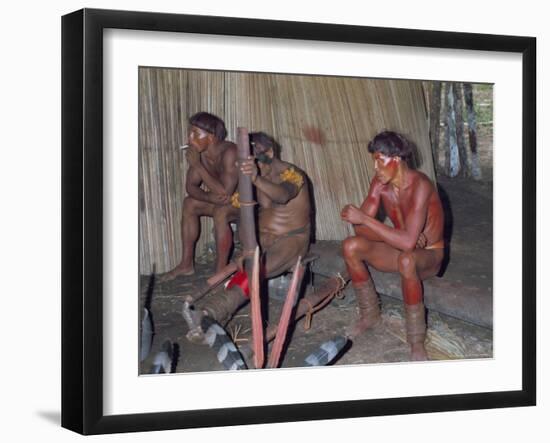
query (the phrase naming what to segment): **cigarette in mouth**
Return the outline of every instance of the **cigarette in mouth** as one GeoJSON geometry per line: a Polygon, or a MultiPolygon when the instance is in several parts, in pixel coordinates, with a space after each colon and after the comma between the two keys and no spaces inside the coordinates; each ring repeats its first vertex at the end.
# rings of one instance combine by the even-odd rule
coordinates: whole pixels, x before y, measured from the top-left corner
{"type": "Polygon", "coordinates": [[[188,144],[186,144],[179,147],[180,150],[185,150],[189,148],[191,146],[188,144]]]}

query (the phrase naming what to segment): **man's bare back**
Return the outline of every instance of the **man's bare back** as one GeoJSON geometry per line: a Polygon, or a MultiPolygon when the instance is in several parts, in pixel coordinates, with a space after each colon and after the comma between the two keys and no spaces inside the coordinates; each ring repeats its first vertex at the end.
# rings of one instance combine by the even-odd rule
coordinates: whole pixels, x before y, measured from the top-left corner
{"type": "Polygon", "coordinates": [[[309,190],[304,178],[306,175],[295,166],[285,162],[281,161],[272,168],[268,178],[271,182],[279,185],[284,182],[283,174],[287,171],[291,174],[299,175],[303,182],[296,196],[284,204],[277,203],[273,201],[258,189],[258,200],[260,205],[259,218],[259,227],[261,231],[268,232],[278,235],[282,235],[309,225],[310,221],[311,207],[309,190]]]}

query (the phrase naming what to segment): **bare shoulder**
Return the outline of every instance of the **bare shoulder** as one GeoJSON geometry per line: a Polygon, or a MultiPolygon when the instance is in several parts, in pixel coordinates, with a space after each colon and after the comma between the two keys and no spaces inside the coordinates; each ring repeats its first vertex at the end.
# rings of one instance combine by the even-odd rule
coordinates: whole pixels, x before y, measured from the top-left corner
{"type": "Polygon", "coordinates": [[[229,156],[235,156],[237,153],[237,147],[235,143],[225,140],[227,141],[222,142],[224,157],[229,156]]]}
{"type": "Polygon", "coordinates": [[[274,172],[279,175],[279,180],[283,183],[291,184],[297,187],[297,189],[301,189],[306,181],[306,175],[301,169],[294,165],[290,163],[281,161],[277,168],[274,172]]]}
{"type": "Polygon", "coordinates": [[[281,161],[282,166],[280,172],[281,173],[287,170],[291,170],[295,171],[295,172],[305,176],[306,175],[304,171],[295,165],[291,163],[283,161],[281,161]]]}
{"type": "Polygon", "coordinates": [[[414,179],[419,186],[428,186],[432,188],[434,188],[435,187],[432,181],[426,174],[421,171],[412,169],[410,169],[410,173],[411,172],[414,179]]]}
{"type": "Polygon", "coordinates": [[[222,147],[223,145],[223,160],[224,164],[234,164],[237,158],[237,147],[235,143],[228,141],[224,141],[222,147]]]}
{"type": "Polygon", "coordinates": [[[437,188],[428,176],[422,172],[417,170],[410,170],[412,174],[413,180],[413,184],[415,189],[415,193],[421,195],[428,197],[434,192],[435,192],[437,188]]]}

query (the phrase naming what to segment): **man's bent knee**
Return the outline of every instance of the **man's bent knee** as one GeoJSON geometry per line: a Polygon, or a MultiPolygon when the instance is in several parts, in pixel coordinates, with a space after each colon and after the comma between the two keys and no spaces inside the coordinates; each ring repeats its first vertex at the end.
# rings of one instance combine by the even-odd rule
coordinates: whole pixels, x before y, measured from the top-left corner
{"type": "Polygon", "coordinates": [[[398,260],[398,266],[399,272],[403,277],[410,278],[416,276],[416,260],[415,256],[413,252],[404,252],[399,255],[398,260]]]}
{"type": "Polygon", "coordinates": [[[183,203],[183,212],[186,214],[195,214],[197,211],[199,206],[199,202],[191,197],[188,196],[184,198],[183,203]]]}
{"type": "Polygon", "coordinates": [[[224,205],[226,206],[222,206],[216,207],[213,211],[213,215],[214,223],[222,223],[224,224],[229,222],[232,207],[228,205],[224,205]]]}
{"type": "Polygon", "coordinates": [[[345,259],[351,258],[355,258],[355,256],[357,248],[357,237],[349,237],[344,240],[342,245],[343,249],[343,254],[345,259]]]}
{"type": "Polygon", "coordinates": [[[363,252],[363,253],[367,250],[369,245],[369,241],[365,239],[355,236],[346,238],[343,242],[343,253],[344,259],[351,259],[351,260],[359,258],[359,251],[363,252]]]}

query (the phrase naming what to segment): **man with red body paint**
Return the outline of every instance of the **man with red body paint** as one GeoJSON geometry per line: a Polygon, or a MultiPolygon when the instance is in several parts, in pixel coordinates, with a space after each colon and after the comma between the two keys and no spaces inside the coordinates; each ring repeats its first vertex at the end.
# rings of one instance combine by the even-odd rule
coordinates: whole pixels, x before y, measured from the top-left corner
{"type": "Polygon", "coordinates": [[[370,328],[377,326],[381,321],[378,298],[368,269],[369,265],[382,272],[395,272],[401,275],[403,297],[405,305],[407,340],[411,347],[411,360],[427,360],[424,344],[426,334],[425,311],[423,303],[422,281],[438,274],[444,255],[444,213],[437,189],[427,176],[421,172],[409,168],[405,160],[411,153],[411,145],[404,137],[394,132],[387,131],[378,133],[367,147],[373,157],[376,175],[371,183],[367,197],[360,208],[350,205],[345,206],[341,214],[342,219],[354,225],[355,235],[347,238],[343,243],[343,255],[356,295],[360,317],[348,335],[353,338],[370,328]],[[381,203],[394,226],[389,227],[375,218],[381,203]]]}
{"type": "Polygon", "coordinates": [[[238,209],[231,204],[231,197],[235,190],[238,182],[238,171],[236,165],[237,153],[235,144],[225,140],[227,133],[224,122],[216,116],[205,112],[199,112],[189,118],[188,146],[186,157],[189,167],[186,178],[186,190],[188,195],[184,198],[181,225],[182,249],[182,258],[180,264],[171,271],[163,276],[163,280],[168,280],[180,275],[192,275],[194,271],[194,248],[199,236],[201,216],[209,216],[213,218],[217,258],[215,271],[219,271],[227,264],[233,241],[232,231],[229,223],[237,219],[239,214],[238,209]],[[208,191],[201,189],[202,183],[207,187],[208,191]]]}

